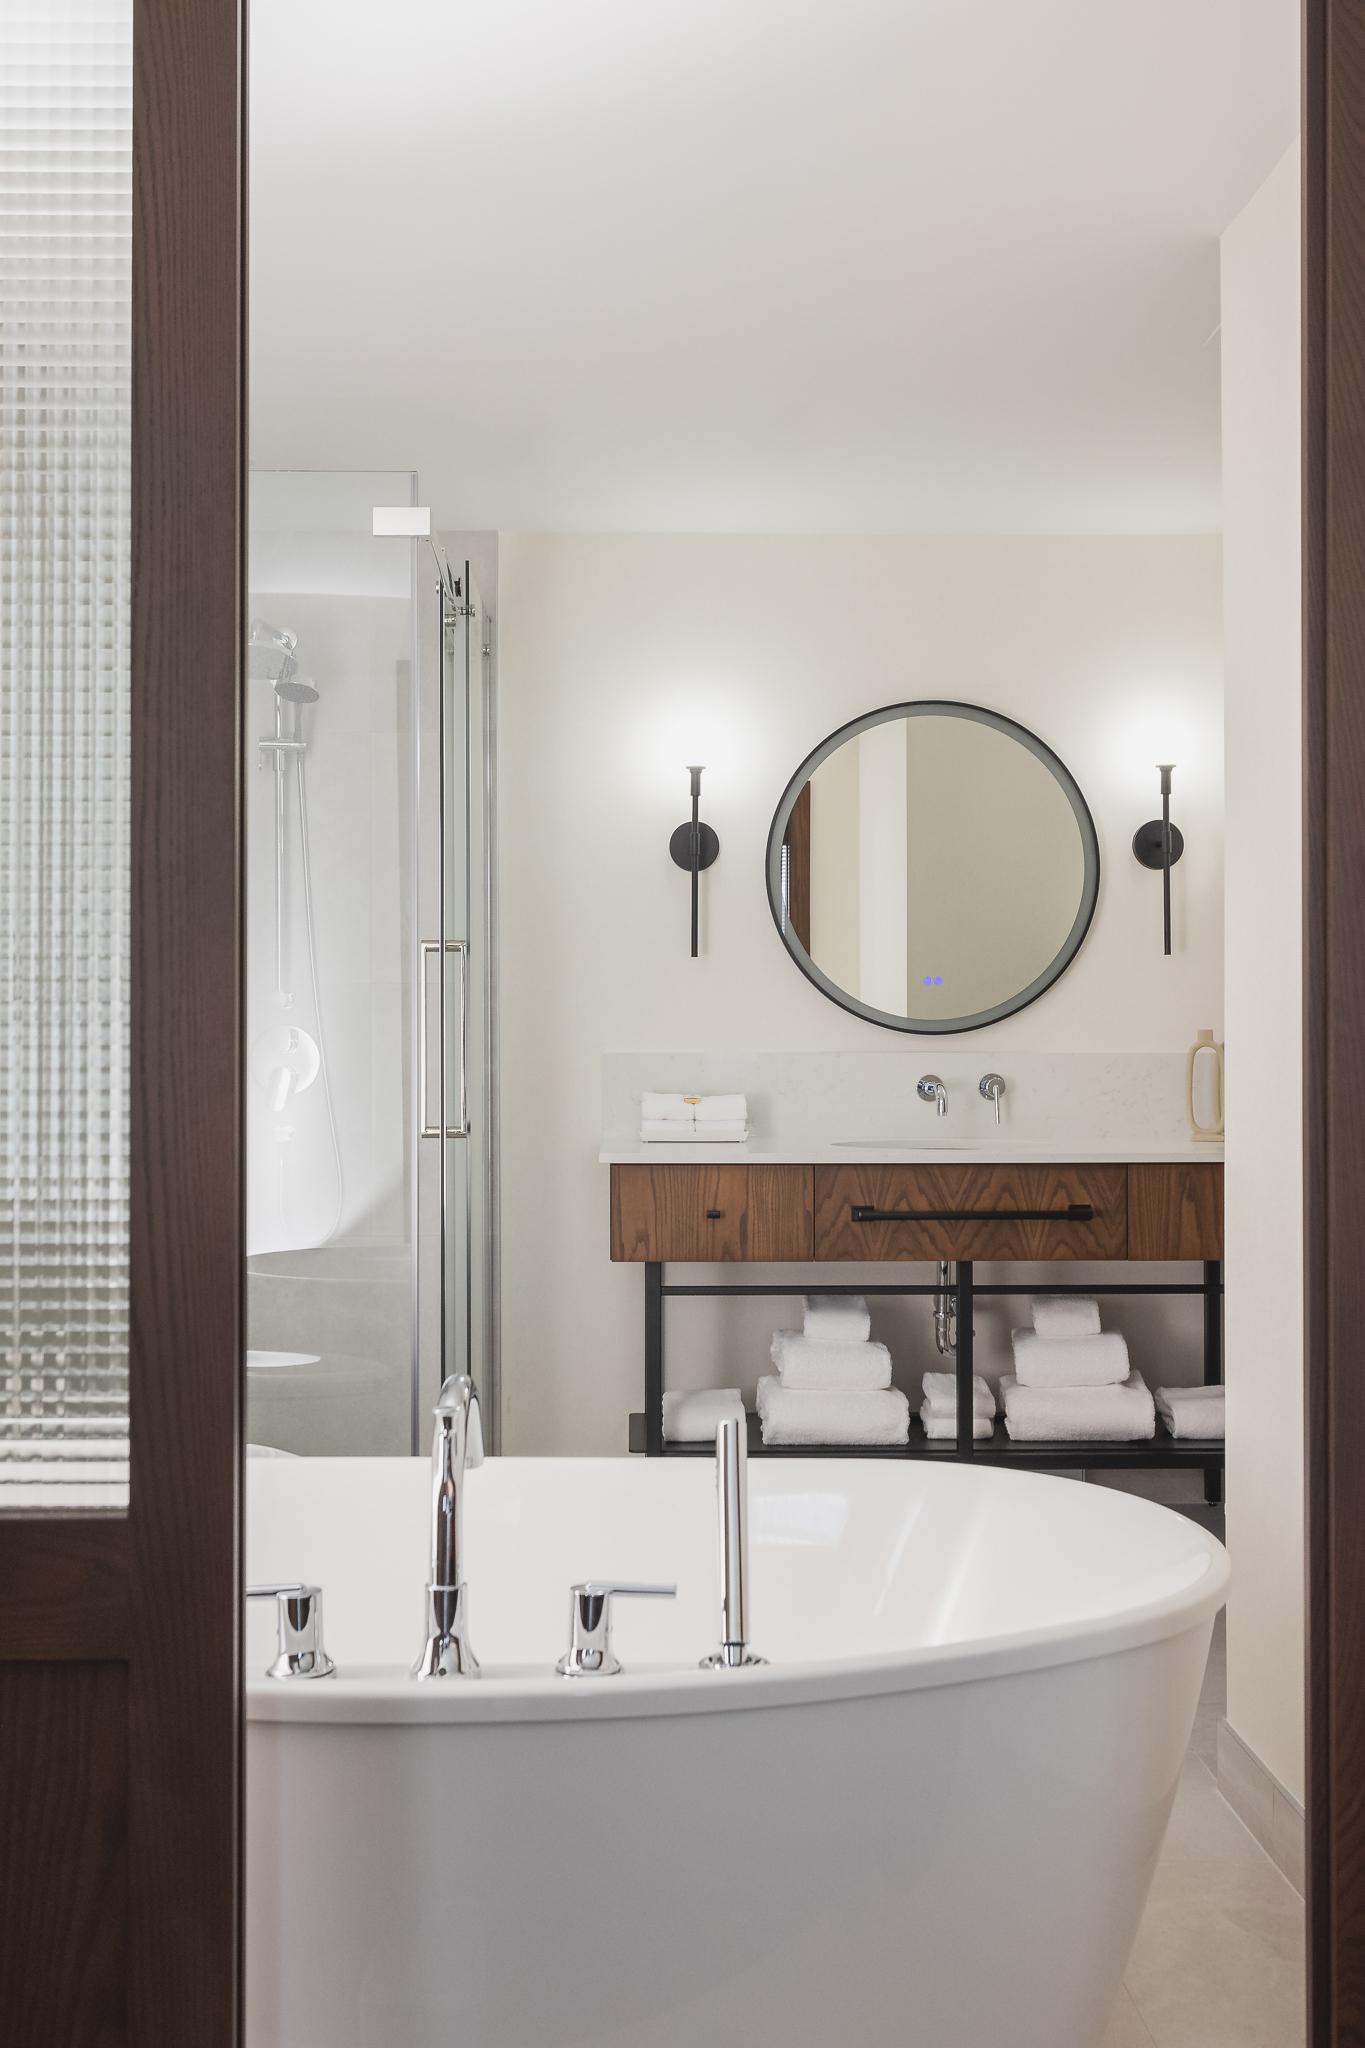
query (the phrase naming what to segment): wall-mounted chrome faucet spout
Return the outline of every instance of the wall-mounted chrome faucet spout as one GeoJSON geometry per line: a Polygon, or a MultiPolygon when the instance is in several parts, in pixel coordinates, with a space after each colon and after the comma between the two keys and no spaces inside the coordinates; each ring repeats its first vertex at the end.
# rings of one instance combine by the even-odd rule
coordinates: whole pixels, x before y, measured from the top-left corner
{"type": "Polygon", "coordinates": [[[478,1395],[472,1378],[458,1374],[444,1381],[433,1412],[432,1475],[432,1517],[430,1575],[427,1591],[427,1640],[412,1672],[417,1679],[478,1676],[479,1666],[468,1637],[468,1589],[461,1577],[463,1550],[463,1497],[465,1474],[482,1463],[483,1451],[478,1395]]]}
{"type": "Polygon", "coordinates": [[[946,1088],[939,1076],[932,1074],[924,1074],[917,1083],[917,1093],[922,1100],[936,1102],[936,1113],[939,1118],[946,1116],[948,1108],[948,1101],[946,1088]]]}

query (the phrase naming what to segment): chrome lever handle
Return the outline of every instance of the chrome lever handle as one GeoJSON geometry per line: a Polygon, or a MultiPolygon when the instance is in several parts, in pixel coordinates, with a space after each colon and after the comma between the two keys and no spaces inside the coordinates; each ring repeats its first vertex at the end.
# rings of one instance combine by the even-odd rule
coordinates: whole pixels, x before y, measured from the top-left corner
{"type": "Polygon", "coordinates": [[[559,1675],[570,1677],[618,1675],[623,1668],[611,1650],[611,1601],[613,1596],[676,1598],[677,1584],[590,1580],[570,1587],[570,1648],[554,1667],[559,1675]]]}
{"type": "Polygon", "coordinates": [[[334,1675],[336,1666],[325,1649],[322,1628],[322,1588],[301,1582],[263,1584],[246,1587],[246,1599],[275,1598],[277,1602],[277,1655],[265,1672],[267,1677],[285,1680],[314,1680],[334,1675]]]}
{"type": "Polygon", "coordinates": [[[991,1072],[982,1076],[979,1082],[979,1094],[991,1103],[994,1107],[996,1127],[1000,1127],[1002,1120],[1002,1102],[1006,1086],[1004,1079],[1000,1074],[991,1072]]]}

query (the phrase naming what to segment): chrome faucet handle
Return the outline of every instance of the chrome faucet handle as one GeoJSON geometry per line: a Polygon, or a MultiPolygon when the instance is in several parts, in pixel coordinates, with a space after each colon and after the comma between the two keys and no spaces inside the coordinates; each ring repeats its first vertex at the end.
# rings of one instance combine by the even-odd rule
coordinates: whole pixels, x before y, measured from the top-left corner
{"type": "Polygon", "coordinates": [[[319,1586],[297,1583],[250,1585],[246,1590],[247,1599],[276,1598],[277,1604],[278,1653],[266,1670],[266,1677],[283,1680],[315,1680],[334,1675],[336,1666],[324,1647],[322,1627],[322,1592],[319,1586]]]}
{"type": "Polygon", "coordinates": [[[994,1105],[996,1126],[1001,1124],[1001,1106],[1006,1087],[1005,1079],[999,1074],[992,1072],[982,1076],[979,1083],[979,1094],[994,1105]]]}
{"type": "Polygon", "coordinates": [[[676,1598],[677,1584],[653,1584],[634,1582],[587,1581],[574,1584],[570,1590],[570,1648],[555,1664],[557,1674],[567,1677],[601,1677],[619,1674],[623,1667],[611,1650],[611,1601],[613,1597],[676,1598]]]}
{"type": "Polygon", "coordinates": [[[917,1083],[917,1093],[922,1100],[936,1103],[936,1112],[939,1117],[946,1116],[948,1108],[947,1090],[941,1078],[934,1074],[924,1074],[917,1083]]]}

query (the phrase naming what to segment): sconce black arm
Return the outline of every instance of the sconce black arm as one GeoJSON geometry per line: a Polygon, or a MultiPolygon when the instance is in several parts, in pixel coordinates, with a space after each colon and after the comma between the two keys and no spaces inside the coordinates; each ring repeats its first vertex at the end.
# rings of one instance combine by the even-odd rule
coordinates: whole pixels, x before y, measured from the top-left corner
{"type": "Polygon", "coordinates": [[[699,949],[699,873],[713,864],[719,853],[720,842],[714,830],[700,820],[699,811],[702,766],[689,766],[691,797],[691,820],[675,829],[670,839],[670,854],[676,864],[689,872],[691,877],[691,958],[697,958],[699,949]]]}
{"type": "Polygon", "coordinates": [[[1163,816],[1139,827],[1133,838],[1133,852],[1139,863],[1149,870],[1160,870],[1163,878],[1163,953],[1169,956],[1172,950],[1170,869],[1182,856],[1184,849],[1183,835],[1171,821],[1170,810],[1173,764],[1158,764],[1163,816]]]}

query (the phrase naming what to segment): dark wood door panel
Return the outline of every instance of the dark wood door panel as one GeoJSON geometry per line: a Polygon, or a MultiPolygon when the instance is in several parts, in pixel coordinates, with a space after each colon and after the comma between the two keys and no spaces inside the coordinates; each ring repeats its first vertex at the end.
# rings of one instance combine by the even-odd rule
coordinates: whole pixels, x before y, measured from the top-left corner
{"type": "Polygon", "coordinates": [[[756,1167],[705,1165],[615,1166],[611,1170],[611,1255],[614,1260],[709,1262],[809,1260],[813,1250],[812,1169],[800,1166],[756,1167]]]}
{"type": "Polygon", "coordinates": [[[950,1259],[1038,1260],[1123,1259],[1127,1250],[1126,1168],[1090,1165],[874,1166],[861,1164],[815,1169],[815,1254],[818,1259],[891,1261],[950,1259]],[[1072,1207],[1092,1215],[1067,1216],[1072,1207]]]}
{"type": "Polygon", "coordinates": [[[1128,1167],[1129,1258],[1136,1260],[1217,1260],[1223,1257],[1223,1166],[1217,1162],[1144,1164],[1128,1167]]]}
{"type": "Polygon", "coordinates": [[[127,1860],[129,1790],[127,1668],[118,1662],[0,1663],[0,1732],[8,1765],[0,1774],[0,2028],[0,2048],[121,2048],[130,2041],[127,1989],[128,1901],[127,1860]]]}

